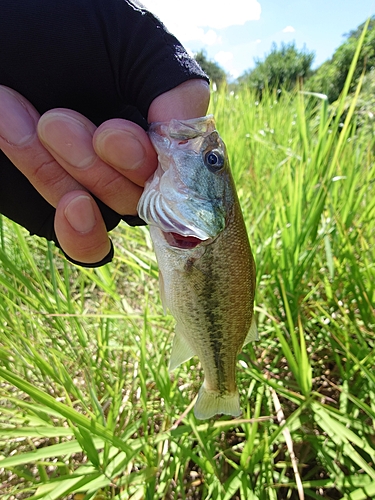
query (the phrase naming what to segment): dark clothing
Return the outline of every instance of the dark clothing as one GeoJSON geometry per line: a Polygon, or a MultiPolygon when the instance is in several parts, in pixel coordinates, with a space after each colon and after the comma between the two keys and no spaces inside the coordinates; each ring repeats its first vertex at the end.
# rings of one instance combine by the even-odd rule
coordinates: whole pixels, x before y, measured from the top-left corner
{"type": "MultiPolygon", "coordinates": [[[[207,78],[197,64],[186,52],[179,42],[166,29],[160,21],[134,1],[122,0],[0,0],[0,84],[14,89],[27,98],[41,114],[52,108],[60,107],[73,109],[83,114],[97,125],[111,118],[122,118],[130,120],[147,129],[147,115],[150,104],[159,95],[192,78],[207,78]]],[[[55,209],[45,201],[26,179],[0,151],[0,212],[28,229],[32,233],[57,242],[53,227],[55,209]]],[[[102,203],[98,203],[109,231],[123,219],[131,225],[143,224],[138,217],[121,216],[102,203]]]]}

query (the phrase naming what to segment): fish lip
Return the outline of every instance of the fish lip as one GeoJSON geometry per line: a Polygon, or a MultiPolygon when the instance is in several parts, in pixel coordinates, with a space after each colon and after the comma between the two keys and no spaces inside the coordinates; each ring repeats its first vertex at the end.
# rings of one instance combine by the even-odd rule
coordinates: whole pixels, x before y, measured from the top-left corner
{"type": "Polygon", "coordinates": [[[162,231],[163,236],[169,246],[183,250],[190,250],[200,246],[204,246],[211,243],[215,238],[200,239],[194,236],[190,236],[182,235],[176,232],[166,232],[162,231]]]}

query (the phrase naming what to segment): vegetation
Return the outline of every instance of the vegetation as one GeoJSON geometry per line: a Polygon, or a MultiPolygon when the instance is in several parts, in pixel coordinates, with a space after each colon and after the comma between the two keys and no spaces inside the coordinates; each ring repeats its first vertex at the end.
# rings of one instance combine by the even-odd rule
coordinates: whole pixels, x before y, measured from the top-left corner
{"type": "Polygon", "coordinates": [[[227,76],[225,72],[218,63],[208,59],[206,53],[202,50],[197,53],[194,56],[195,59],[201,67],[205,73],[209,76],[211,83],[216,85],[218,88],[227,82],[227,76]]]}
{"type": "MultiPolygon", "coordinates": [[[[355,30],[346,35],[347,39],[335,52],[331,59],[322,64],[308,82],[307,87],[312,90],[318,92],[323,92],[328,96],[329,102],[333,102],[337,100],[343,88],[350,68],[351,62],[354,56],[359,39],[364,29],[365,23],[363,23],[355,30]]],[[[354,90],[362,73],[369,73],[375,68],[375,15],[369,22],[362,48],[351,84],[350,91],[354,90]]]]}
{"type": "Polygon", "coordinates": [[[255,90],[261,95],[265,89],[275,89],[282,88],[286,90],[292,90],[298,83],[302,84],[305,79],[311,74],[311,67],[314,57],[314,53],[309,52],[305,49],[301,51],[297,49],[294,43],[288,44],[282,43],[279,49],[274,42],[270,52],[263,61],[259,59],[255,59],[255,68],[246,73],[239,78],[239,82],[255,90]]]}
{"type": "Polygon", "coordinates": [[[364,500],[375,497],[375,308],[375,205],[374,134],[366,127],[358,128],[353,117],[358,91],[347,108],[346,97],[359,55],[357,49],[336,113],[331,113],[326,99],[316,94],[264,92],[261,103],[254,92],[244,87],[238,93],[222,90],[213,93],[211,108],[228,149],[257,265],[256,313],[261,340],[246,347],[239,357],[238,376],[243,414],[241,419],[216,418],[208,422],[195,421],[191,403],[202,380],[202,371],[195,357],[170,375],[166,369],[173,332],[174,318],[164,316],[158,293],[157,268],[147,228],[118,227],[112,234],[117,252],[113,263],[97,270],[76,268],[63,260],[53,247],[26,235],[19,227],[4,219],[0,231],[0,495],[3,500],[197,499],[240,500],[329,499],[364,500]]]}
{"type": "MultiPolygon", "coordinates": [[[[270,91],[280,89],[290,91],[298,84],[307,90],[326,94],[330,103],[337,101],[344,87],[359,40],[366,24],[367,28],[361,51],[353,77],[350,84],[349,93],[354,93],[362,74],[368,75],[365,87],[370,88],[375,66],[375,16],[373,16],[368,23],[363,23],[347,34],[345,42],[336,50],[331,59],[325,62],[316,70],[312,71],[311,66],[314,59],[314,54],[305,48],[301,50],[297,49],[294,42],[287,44],[282,43],[280,48],[274,43],[269,54],[263,60],[259,59],[255,60],[255,67],[245,72],[238,80],[238,84],[247,86],[257,91],[260,97],[265,89],[270,91]]],[[[373,100],[372,94],[365,93],[362,100],[368,102],[373,100]]]]}

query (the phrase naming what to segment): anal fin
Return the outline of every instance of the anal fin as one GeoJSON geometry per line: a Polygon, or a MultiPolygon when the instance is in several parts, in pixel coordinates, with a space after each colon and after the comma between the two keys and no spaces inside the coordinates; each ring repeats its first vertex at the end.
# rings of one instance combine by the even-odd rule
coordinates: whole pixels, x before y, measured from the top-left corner
{"type": "Polygon", "coordinates": [[[193,357],[196,354],[191,346],[177,330],[174,337],[172,349],[171,356],[169,364],[169,371],[172,371],[181,364],[186,361],[193,357]]]}
{"type": "Polygon", "coordinates": [[[250,342],[258,340],[258,331],[255,319],[255,317],[253,314],[251,325],[248,333],[245,339],[244,344],[245,345],[249,343],[250,342]]]}

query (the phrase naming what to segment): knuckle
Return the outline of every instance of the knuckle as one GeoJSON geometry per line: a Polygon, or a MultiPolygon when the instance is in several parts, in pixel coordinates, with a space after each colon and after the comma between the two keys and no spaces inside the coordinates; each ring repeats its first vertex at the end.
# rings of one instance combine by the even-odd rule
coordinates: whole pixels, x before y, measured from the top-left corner
{"type": "Polygon", "coordinates": [[[122,185],[123,178],[119,175],[114,175],[106,177],[100,176],[92,182],[90,188],[94,194],[101,193],[102,196],[110,196],[118,192],[122,185]]]}
{"type": "Polygon", "coordinates": [[[54,186],[60,183],[66,178],[67,174],[65,170],[52,158],[46,158],[45,155],[40,155],[40,157],[36,157],[34,162],[34,168],[30,171],[30,176],[33,180],[46,186],[54,186]]]}

